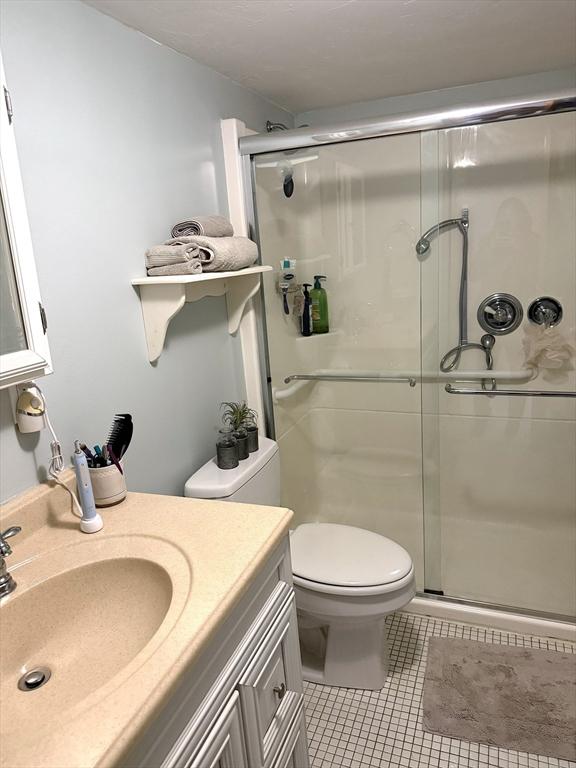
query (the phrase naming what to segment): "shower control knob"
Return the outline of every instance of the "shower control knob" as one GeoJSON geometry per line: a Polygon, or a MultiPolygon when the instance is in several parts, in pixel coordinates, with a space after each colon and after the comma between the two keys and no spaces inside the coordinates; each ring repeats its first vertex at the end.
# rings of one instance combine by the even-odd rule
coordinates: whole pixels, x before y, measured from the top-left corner
{"type": "Polygon", "coordinates": [[[504,335],[513,332],[521,323],[523,316],[523,309],[521,304],[515,296],[504,293],[494,293],[482,301],[478,309],[477,316],[478,321],[483,330],[487,331],[489,335],[504,335]]]}
{"type": "Polygon", "coordinates": [[[540,297],[532,302],[528,309],[528,319],[533,323],[550,327],[557,325],[561,321],[563,313],[562,307],[559,301],[552,297],[540,297]]]}

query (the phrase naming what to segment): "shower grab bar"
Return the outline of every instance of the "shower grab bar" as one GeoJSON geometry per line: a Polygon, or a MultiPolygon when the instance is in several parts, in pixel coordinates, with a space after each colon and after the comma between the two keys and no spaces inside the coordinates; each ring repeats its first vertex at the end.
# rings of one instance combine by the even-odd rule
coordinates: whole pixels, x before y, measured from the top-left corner
{"type": "Polygon", "coordinates": [[[339,371],[321,370],[312,372],[308,374],[294,374],[284,378],[284,384],[296,380],[330,380],[340,376],[345,376],[354,381],[361,380],[368,380],[367,377],[372,377],[379,381],[405,382],[454,380],[459,381],[478,381],[490,378],[499,381],[527,381],[536,377],[538,372],[533,367],[514,371],[505,371],[491,370],[488,375],[486,369],[478,370],[444,372],[436,371],[401,371],[397,372],[347,371],[339,371]]]}
{"type": "Polygon", "coordinates": [[[553,397],[576,398],[576,391],[532,390],[515,390],[511,389],[495,390],[489,390],[462,388],[455,387],[450,384],[446,384],[445,389],[448,394],[461,395],[481,395],[495,397],[493,396],[532,397],[553,397]]]}
{"type": "Polygon", "coordinates": [[[409,383],[410,387],[415,387],[417,382],[415,377],[402,375],[374,374],[367,375],[361,374],[355,374],[352,372],[349,374],[294,374],[288,376],[284,379],[284,383],[288,384],[293,381],[323,381],[346,382],[402,382],[409,383]]]}
{"type": "MultiPolygon", "coordinates": [[[[373,380],[377,382],[414,382],[413,386],[418,382],[432,383],[450,380],[461,382],[486,380],[487,376],[486,370],[455,371],[446,373],[435,371],[426,372],[414,371],[382,372],[362,371],[332,371],[328,369],[321,369],[308,374],[296,374],[286,377],[285,382],[292,385],[283,389],[274,386],[272,390],[273,398],[276,403],[294,396],[310,382],[319,381],[339,381],[344,380],[353,382],[362,381],[372,381],[372,378],[360,378],[358,377],[378,377],[373,380]],[[345,376],[347,379],[335,379],[334,376],[345,376]]],[[[530,368],[513,371],[490,371],[490,379],[497,381],[510,381],[527,382],[536,377],[538,372],[536,369],[530,368]]]]}

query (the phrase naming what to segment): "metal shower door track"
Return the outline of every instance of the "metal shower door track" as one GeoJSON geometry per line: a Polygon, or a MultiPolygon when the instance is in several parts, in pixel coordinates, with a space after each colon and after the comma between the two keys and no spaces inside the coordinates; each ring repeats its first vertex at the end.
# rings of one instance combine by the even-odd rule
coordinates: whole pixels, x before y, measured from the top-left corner
{"type": "Polygon", "coordinates": [[[314,127],[309,127],[251,135],[239,139],[239,154],[252,156],[264,153],[289,150],[399,134],[437,130],[532,117],[576,110],[576,89],[563,89],[528,97],[493,100],[447,108],[397,114],[376,119],[372,118],[314,127]]]}

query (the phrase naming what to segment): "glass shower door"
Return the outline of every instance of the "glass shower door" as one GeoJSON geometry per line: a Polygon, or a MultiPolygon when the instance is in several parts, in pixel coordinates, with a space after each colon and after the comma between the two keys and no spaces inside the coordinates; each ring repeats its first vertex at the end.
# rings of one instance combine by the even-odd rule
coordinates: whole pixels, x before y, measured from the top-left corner
{"type": "Polygon", "coordinates": [[[454,226],[433,237],[428,253],[418,255],[415,244],[426,229],[469,210],[468,340],[477,343],[486,332],[477,318],[477,307],[495,293],[516,296],[525,313],[521,323],[511,334],[495,334],[492,375],[499,389],[576,390],[576,330],[576,114],[568,113],[419,134],[408,134],[256,156],[253,161],[258,225],[263,263],[274,268],[263,276],[272,410],[281,455],[283,503],[296,511],[296,524],[314,521],[344,523],[376,531],[404,545],[415,563],[418,589],[452,598],[568,617],[576,615],[576,403],[575,399],[449,394],[444,387],[481,389],[487,354],[479,348],[465,351],[455,373],[440,372],[440,360],[458,341],[463,234],[454,226]],[[315,275],[327,276],[330,332],[303,337],[299,323],[303,284],[313,285],[315,275]],[[563,306],[561,323],[545,330],[526,319],[532,301],[551,296],[563,306]],[[546,344],[558,353],[540,358],[537,378],[528,364],[543,330],[546,344]],[[290,378],[296,374],[320,377],[311,381],[290,378]],[[354,380],[325,381],[334,375],[354,380]],[[367,382],[377,375],[389,381],[367,382]]]}
{"type": "Polygon", "coordinates": [[[415,134],[257,156],[254,161],[257,214],[263,264],[270,264],[275,271],[263,275],[271,384],[276,435],[281,454],[283,503],[295,511],[297,524],[313,521],[343,523],[375,531],[396,540],[408,550],[415,564],[419,588],[424,587],[424,557],[422,501],[422,435],[420,385],[410,387],[406,379],[420,376],[420,264],[414,256],[414,244],[421,226],[420,138],[415,134]],[[329,306],[329,332],[305,337],[300,330],[301,285],[314,283],[314,275],[325,275],[329,306]],[[354,381],[284,380],[301,374],[323,376],[347,374],[354,381]],[[295,276],[292,281],[283,279],[283,261],[295,276]],[[376,376],[397,380],[373,382],[357,379],[376,376]]]}
{"type": "MultiPolygon", "coordinates": [[[[564,616],[576,616],[576,400],[566,398],[465,396],[445,392],[445,381],[424,381],[423,395],[424,504],[426,523],[426,585],[450,597],[564,616]]],[[[509,372],[510,378],[498,381],[498,389],[575,390],[576,305],[576,115],[570,113],[422,134],[423,222],[424,228],[469,208],[469,240],[468,319],[470,339],[477,342],[485,331],[478,322],[477,310],[482,301],[496,293],[513,294],[522,304],[525,316],[517,330],[495,337],[494,368],[498,373],[509,372]],[[531,302],[545,295],[559,300],[564,312],[560,323],[540,337],[544,329],[526,319],[531,302]],[[556,352],[541,355],[538,376],[533,379],[528,363],[539,341],[556,352]]],[[[422,264],[422,316],[423,368],[436,364],[458,338],[458,302],[462,241],[457,230],[437,236],[422,264]]],[[[484,354],[473,351],[462,357],[458,371],[484,368],[484,354]]],[[[479,388],[480,382],[467,382],[458,388],[479,388]]]]}

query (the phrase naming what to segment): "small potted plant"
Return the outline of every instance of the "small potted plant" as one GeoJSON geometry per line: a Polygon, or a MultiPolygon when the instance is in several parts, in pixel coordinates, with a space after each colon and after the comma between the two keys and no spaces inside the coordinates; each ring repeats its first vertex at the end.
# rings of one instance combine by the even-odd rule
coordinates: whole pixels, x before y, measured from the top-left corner
{"type": "Polygon", "coordinates": [[[247,449],[250,454],[258,450],[258,430],[256,413],[253,409],[249,408],[245,402],[225,402],[220,405],[223,409],[222,418],[223,423],[233,429],[239,436],[239,442],[244,436],[247,442],[247,449]]]}

